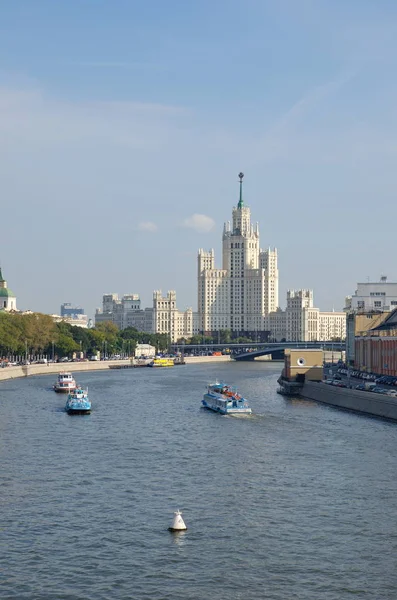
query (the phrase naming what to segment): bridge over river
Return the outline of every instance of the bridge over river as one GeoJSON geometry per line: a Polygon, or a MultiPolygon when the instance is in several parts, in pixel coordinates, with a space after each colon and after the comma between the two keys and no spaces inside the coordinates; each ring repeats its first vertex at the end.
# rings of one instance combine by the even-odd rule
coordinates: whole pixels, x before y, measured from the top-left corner
{"type": "Polygon", "coordinates": [[[321,342],[256,342],[248,343],[210,344],[206,343],[202,344],[184,344],[178,343],[170,345],[173,352],[181,352],[185,354],[201,355],[216,352],[229,352],[233,359],[242,361],[253,360],[258,357],[266,355],[279,356],[283,355],[285,348],[321,349],[338,352],[345,350],[345,341],[323,341],[321,342]]]}

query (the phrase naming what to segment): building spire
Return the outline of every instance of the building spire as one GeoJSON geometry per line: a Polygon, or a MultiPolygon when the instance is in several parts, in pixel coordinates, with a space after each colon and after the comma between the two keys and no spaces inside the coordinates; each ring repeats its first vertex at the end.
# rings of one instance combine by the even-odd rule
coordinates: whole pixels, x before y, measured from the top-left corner
{"type": "Polygon", "coordinates": [[[244,205],[242,194],[242,182],[244,175],[244,173],[240,172],[238,176],[239,176],[240,182],[240,193],[238,205],[238,209],[241,209],[244,205]]]}
{"type": "Polygon", "coordinates": [[[2,275],[1,264],[0,266],[0,282],[4,282],[5,281],[2,275]]]}

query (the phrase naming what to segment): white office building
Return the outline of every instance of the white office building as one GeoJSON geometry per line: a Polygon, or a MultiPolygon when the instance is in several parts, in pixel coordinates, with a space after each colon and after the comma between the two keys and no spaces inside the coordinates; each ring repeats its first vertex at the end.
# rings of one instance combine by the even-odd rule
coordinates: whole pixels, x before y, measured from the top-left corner
{"type": "Polygon", "coordinates": [[[237,334],[253,334],[264,331],[265,317],[271,312],[276,311],[278,304],[278,282],[277,249],[261,250],[260,245],[258,222],[254,227],[251,223],[251,213],[249,208],[243,204],[242,185],[243,174],[240,172],[240,196],[238,204],[232,211],[232,221],[224,224],[222,243],[222,269],[215,268],[215,257],[213,248],[207,252],[200,248],[198,254],[198,308],[199,330],[208,333],[228,329],[237,334]]]}
{"type": "Polygon", "coordinates": [[[390,311],[397,307],[397,283],[387,281],[387,276],[382,276],[379,282],[372,282],[358,283],[355,294],[346,298],[346,303],[345,310],[357,312],[385,312],[390,311]]]}
{"type": "Polygon", "coordinates": [[[342,340],[346,338],[347,319],[345,312],[329,311],[331,312],[319,312],[319,341],[328,341],[338,339],[342,340]]]}

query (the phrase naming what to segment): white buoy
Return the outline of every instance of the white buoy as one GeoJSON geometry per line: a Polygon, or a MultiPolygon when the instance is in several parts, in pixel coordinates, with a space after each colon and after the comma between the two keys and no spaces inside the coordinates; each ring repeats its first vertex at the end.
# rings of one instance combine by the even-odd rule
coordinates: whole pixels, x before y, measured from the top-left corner
{"type": "Polygon", "coordinates": [[[187,530],[187,528],[184,521],[182,517],[182,513],[178,510],[174,512],[174,516],[172,526],[168,528],[170,532],[175,532],[187,530]]]}

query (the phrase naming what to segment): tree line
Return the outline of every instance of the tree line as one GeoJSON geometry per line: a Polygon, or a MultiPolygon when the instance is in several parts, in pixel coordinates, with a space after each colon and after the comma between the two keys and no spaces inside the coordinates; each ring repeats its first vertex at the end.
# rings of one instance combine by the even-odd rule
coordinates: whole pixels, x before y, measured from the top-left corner
{"type": "Polygon", "coordinates": [[[73,353],[82,351],[87,357],[100,352],[109,356],[117,354],[133,355],[137,343],[151,344],[160,352],[166,351],[169,346],[169,336],[165,334],[152,334],[139,331],[132,327],[120,330],[111,322],[100,323],[96,327],[89,329],[71,325],[65,322],[55,322],[51,316],[39,313],[25,314],[11,313],[0,311],[0,356],[46,355],[50,357],[70,357],[73,353]]]}

